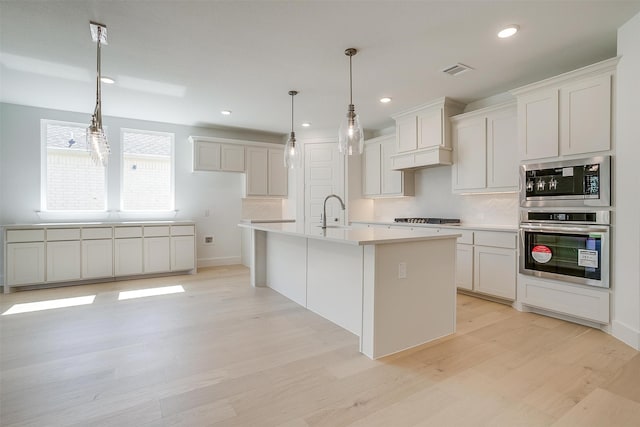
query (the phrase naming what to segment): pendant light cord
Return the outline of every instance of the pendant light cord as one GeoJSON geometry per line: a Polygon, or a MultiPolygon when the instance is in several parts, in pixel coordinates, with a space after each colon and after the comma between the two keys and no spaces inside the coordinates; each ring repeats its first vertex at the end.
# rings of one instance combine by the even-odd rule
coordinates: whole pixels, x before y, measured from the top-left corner
{"type": "Polygon", "coordinates": [[[292,104],[291,111],[291,131],[293,134],[294,130],[294,94],[291,94],[291,106],[292,104]]]}
{"type": "Polygon", "coordinates": [[[96,123],[99,129],[103,128],[102,127],[101,108],[101,86],[100,82],[101,72],[101,39],[102,27],[98,26],[97,31],[97,57],[96,96],[96,105],[94,113],[96,123]]]}
{"type": "Polygon", "coordinates": [[[350,71],[350,104],[353,104],[352,97],[352,56],[354,55],[349,55],[350,67],[349,65],[350,71]]]}

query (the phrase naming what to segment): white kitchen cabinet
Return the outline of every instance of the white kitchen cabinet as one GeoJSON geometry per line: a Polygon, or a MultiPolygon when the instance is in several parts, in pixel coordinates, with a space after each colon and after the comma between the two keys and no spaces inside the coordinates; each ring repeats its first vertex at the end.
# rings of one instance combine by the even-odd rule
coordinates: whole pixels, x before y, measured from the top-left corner
{"type": "Polygon", "coordinates": [[[281,149],[277,149],[262,147],[247,147],[246,150],[247,167],[246,172],[246,196],[273,196],[286,197],[288,190],[288,171],[284,164],[284,151],[281,149]]]}
{"type": "Polygon", "coordinates": [[[79,240],[74,241],[57,241],[47,242],[46,247],[47,282],[53,282],[69,280],[79,280],[81,277],[81,245],[79,240]]]}
{"type": "Polygon", "coordinates": [[[383,136],[366,141],[363,156],[363,196],[368,197],[379,197],[410,196],[414,195],[414,178],[413,171],[400,171],[392,169],[392,157],[396,152],[396,143],[393,136],[383,136]]]}
{"type": "Polygon", "coordinates": [[[193,171],[215,171],[244,172],[245,168],[245,149],[243,145],[227,144],[219,142],[215,142],[215,140],[192,137],[193,145],[193,171]]]}
{"type": "Polygon", "coordinates": [[[268,196],[287,196],[288,192],[288,170],[284,165],[284,150],[282,149],[268,148],[268,196]]]}
{"type": "Polygon", "coordinates": [[[526,275],[518,274],[518,301],[526,306],[553,312],[607,325],[610,321],[610,295],[609,290],[600,288],[542,279],[526,275]]]}
{"type": "Polygon", "coordinates": [[[511,300],[515,299],[516,295],[517,265],[516,253],[517,241],[517,232],[474,231],[474,291],[489,295],[511,300]]]}
{"type": "Polygon", "coordinates": [[[191,270],[195,268],[195,236],[171,236],[171,256],[170,265],[171,271],[191,270]]]}
{"type": "Polygon", "coordinates": [[[518,133],[519,155],[521,160],[542,159],[607,151],[611,149],[612,107],[614,103],[612,97],[612,87],[618,58],[613,58],[539,82],[510,91],[518,98],[518,133]]]}
{"type": "Polygon", "coordinates": [[[143,247],[142,238],[116,238],[114,241],[114,254],[115,258],[114,267],[114,272],[116,276],[122,276],[142,274],[143,272],[143,247]]]}
{"type": "Polygon", "coordinates": [[[12,286],[32,284],[37,284],[45,281],[45,245],[43,241],[41,242],[6,243],[6,282],[8,286],[12,286]]]}
{"type": "Polygon", "coordinates": [[[463,114],[452,118],[453,128],[453,153],[454,163],[452,169],[452,186],[453,192],[493,192],[516,191],[518,184],[517,133],[517,120],[516,109],[514,103],[508,103],[463,114]]]}
{"type": "Polygon", "coordinates": [[[585,79],[562,87],[560,91],[560,130],[561,154],[566,155],[579,154],[606,151],[611,148],[611,95],[612,75],[609,73],[595,78],[585,79]]]}
{"type": "Polygon", "coordinates": [[[486,126],[486,117],[482,116],[475,116],[469,119],[463,119],[454,122],[453,129],[453,143],[454,157],[452,171],[452,183],[454,191],[486,189],[487,161],[486,126]]]}
{"type": "Polygon", "coordinates": [[[243,146],[227,144],[221,144],[221,171],[238,172],[245,172],[245,147],[243,146]]]}
{"type": "Polygon", "coordinates": [[[554,157],[559,155],[558,140],[558,89],[552,89],[533,93],[525,96],[518,97],[518,138],[520,150],[520,159],[525,160],[554,157]]]}
{"type": "Polygon", "coordinates": [[[105,239],[83,240],[81,248],[82,252],[82,279],[109,277],[113,276],[113,238],[105,239]]]}
{"type": "Polygon", "coordinates": [[[398,170],[445,164],[451,164],[451,133],[449,117],[462,112],[465,105],[447,98],[441,98],[428,104],[422,105],[394,116],[396,123],[396,140],[397,154],[392,156],[392,168],[398,170]]]}
{"type": "Polygon", "coordinates": [[[145,237],[143,241],[143,273],[158,273],[170,271],[170,261],[171,257],[170,252],[170,236],[166,236],[162,237],[145,237]]]}
{"type": "Polygon", "coordinates": [[[456,285],[458,288],[465,289],[470,291],[473,290],[473,267],[474,263],[473,250],[473,245],[457,243],[456,274],[456,285]]]}
{"type": "Polygon", "coordinates": [[[474,246],[474,290],[486,294],[512,300],[515,300],[516,294],[516,252],[512,249],[483,246],[474,246]]]}

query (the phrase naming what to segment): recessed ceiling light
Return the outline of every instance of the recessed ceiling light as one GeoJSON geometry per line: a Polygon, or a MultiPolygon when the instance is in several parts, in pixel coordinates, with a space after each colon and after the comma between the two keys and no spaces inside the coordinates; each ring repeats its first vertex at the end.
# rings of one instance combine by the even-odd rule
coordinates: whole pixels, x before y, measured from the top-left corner
{"type": "Polygon", "coordinates": [[[500,31],[498,33],[498,37],[501,38],[506,38],[510,37],[514,35],[518,32],[519,28],[519,26],[514,24],[506,27],[500,31]]]}
{"type": "Polygon", "coordinates": [[[311,123],[307,122],[305,122],[300,125],[303,127],[310,127],[311,125],[311,123]]]}
{"type": "Polygon", "coordinates": [[[113,78],[105,76],[101,76],[100,80],[101,80],[102,83],[110,84],[114,84],[115,82],[115,80],[113,78]]]}
{"type": "Polygon", "coordinates": [[[384,97],[380,99],[379,102],[383,103],[387,103],[391,102],[392,98],[388,97],[384,97]]]}
{"type": "Polygon", "coordinates": [[[225,116],[231,115],[232,111],[231,113],[231,110],[222,110],[221,113],[223,115],[227,115],[225,116]]]}

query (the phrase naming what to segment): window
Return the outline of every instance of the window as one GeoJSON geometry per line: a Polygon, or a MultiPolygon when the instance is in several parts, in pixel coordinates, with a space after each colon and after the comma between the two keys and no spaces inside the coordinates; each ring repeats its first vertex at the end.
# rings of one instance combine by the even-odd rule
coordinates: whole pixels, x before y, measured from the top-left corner
{"type": "Polygon", "coordinates": [[[106,169],[93,163],[87,150],[86,141],[86,124],[70,123],[42,120],[43,158],[43,169],[42,173],[43,183],[43,196],[42,209],[48,211],[104,211],[106,207],[106,169]]]}
{"type": "Polygon", "coordinates": [[[167,133],[122,129],[121,135],[123,159],[122,164],[121,199],[121,211],[168,211],[174,209],[173,179],[174,135],[167,133]]]}

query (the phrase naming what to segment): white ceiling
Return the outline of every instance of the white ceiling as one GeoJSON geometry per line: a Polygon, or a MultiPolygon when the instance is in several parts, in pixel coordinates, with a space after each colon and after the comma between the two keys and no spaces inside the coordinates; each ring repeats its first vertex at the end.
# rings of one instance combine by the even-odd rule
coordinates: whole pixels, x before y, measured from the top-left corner
{"type": "Polygon", "coordinates": [[[116,78],[117,85],[103,85],[103,115],[194,125],[239,127],[286,134],[290,126],[290,98],[286,92],[296,88],[296,131],[302,121],[310,121],[314,130],[336,130],[348,104],[348,60],[343,49],[353,46],[360,51],[353,59],[354,102],[365,129],[377,130],[393,125],[390,115],[445,95],[465,103],[615,56],[617,28],[640,11],[640,1],[302,1],[94,1],[0,1],[1,100],[5,102],[90,113],[94,106],[96,48],[89,34],[89,20],[105,23],[108,29],[108,45],[102,49],[103,74],[116,78]],[[476,69],[454,78],[439,71],[458,61],[476,69]],[[495,34],[504,24],[518,23],[522,30],[512,39],[498,39],[495,34]],[[382,95],[394,98],[385,106],[377,101],[382,95]],[[230,117],[220,115],[222,108],[234,111],[230,117]]]}

